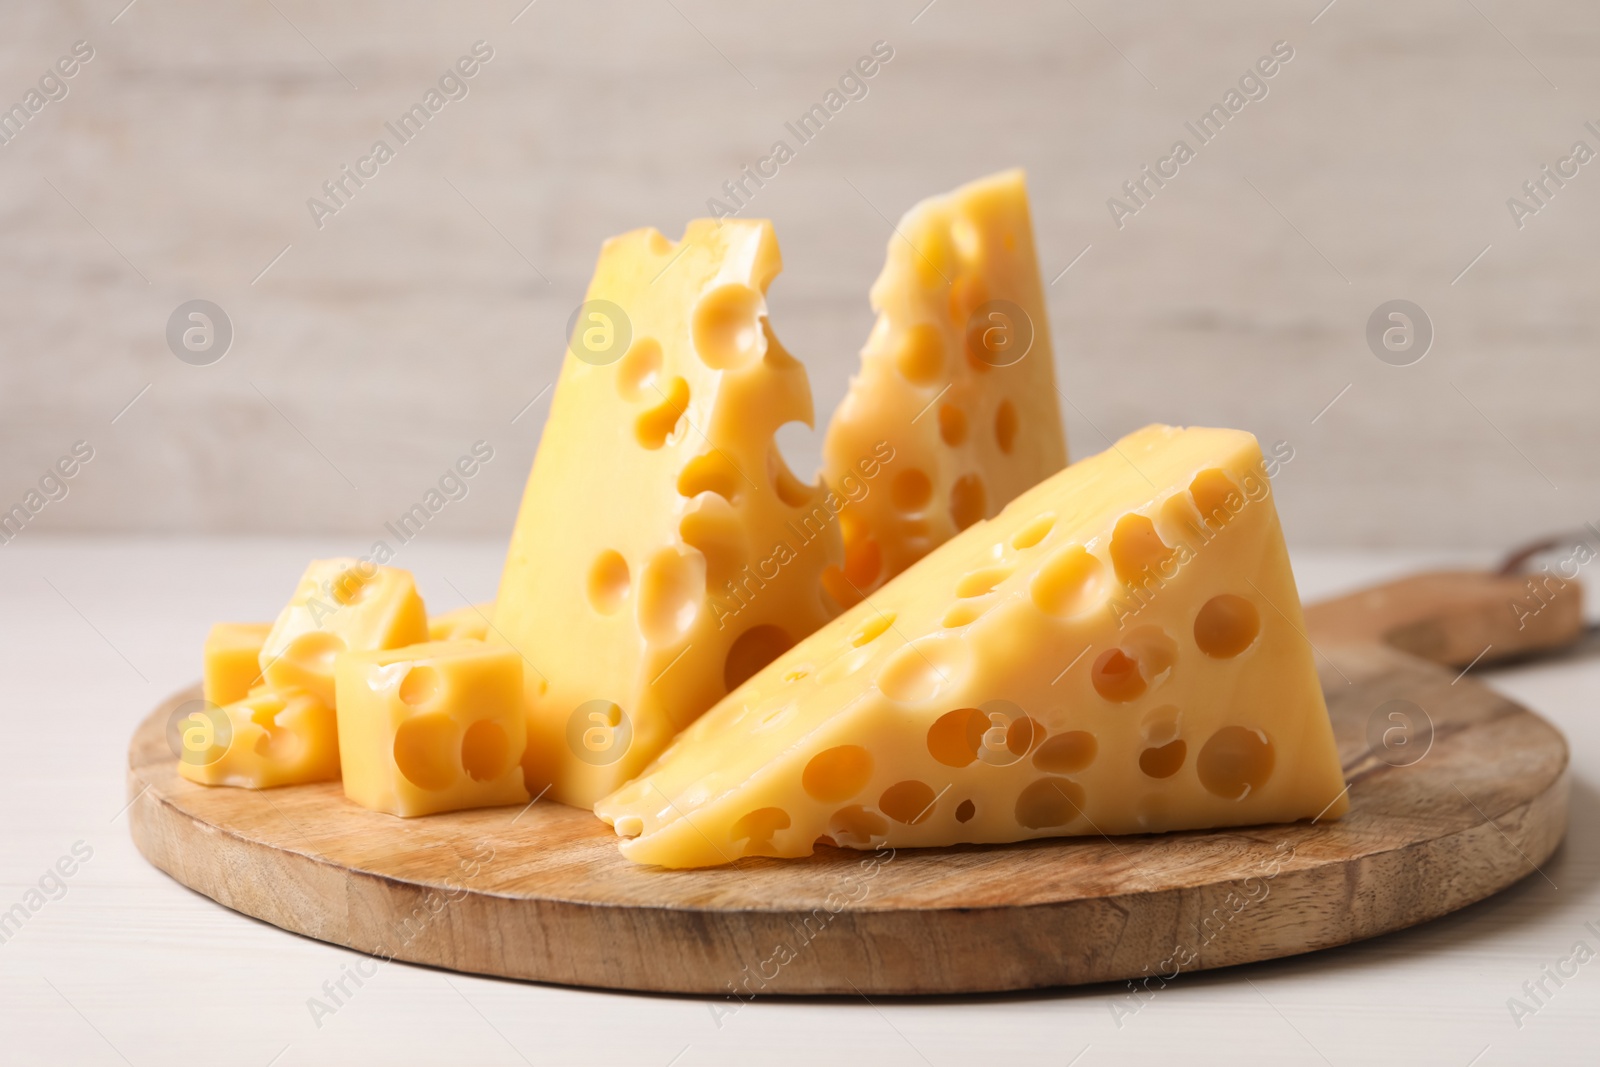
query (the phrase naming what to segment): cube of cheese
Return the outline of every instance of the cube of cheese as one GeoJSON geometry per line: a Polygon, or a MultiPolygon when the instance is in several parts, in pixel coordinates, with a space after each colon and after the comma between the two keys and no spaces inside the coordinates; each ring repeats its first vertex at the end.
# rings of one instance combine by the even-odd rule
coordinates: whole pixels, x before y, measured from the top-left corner
{"type": "Polygon", "coordinates": [[[334,780],[341,776],[334,710],[307,690],[273,691],[260,686],[242,699],[219,707],[215,705],[196,706],[176,730],[181,742],[178,771],[185,778],[204,785],[225,785],[257,789],[334,780]]]}
{"type": "Polygon", "coordinates": [[[787,468],[774,437],[789,422],[813,423],[813,406],[805,368],[781,347],[768,325],[765,291],[781,267],[777,243],[766,220],[695,220],[676,244],[652,229],[628,233],[606,242],[574,331],[518,516],[487,642],[514,647],[526,656],[530,728],[526,765],[529,789],[584,807],[637,774],[680,730],[743,680],[838,611],[819,584],[823,569],[842,560],[836,495],[803,482],[787,468]]]}
{"type": "Polygon", "coordinates": [[[495,605],[491,603],[470,605],[430,618],[428,624],[428,640],[432,642],[454,640],[484,640],[495,605]]]}
{"type": "Polygon", "coordinates": [[[281,611],[260,652],[261,674],[270,687],[281,690],[305,688],[331,707],[335,702],[334,659],[340,652],[390,649],[427,641],[428,631],[426,611],[409,572],[346,558],[313,561],[304,573],[289,604],[281,611]]]}
{"type": "Polygon", "coordinates": [[[210,628],[203,647],[203,691],[205,700],[220,706],[243,699],[251,689],[261,683],[260,652],[272,627],[272,623],[217,623],[210,628]]]}
{"type": "Polygon", "coordinates": [[[642,776],[595,806],[624,838],[623,854],[642,863],[681,868],[723,864],[747,855],[808,856],[819,839],[853,848],[995,843],[1058,835],[1139,833],[1339,817],[1348,806],[1340,765],[1262,455],[1253,437],[1242,431],[1151,426],[1023,493],[996,518],[975,524],[775,661],[686,730],[642,776]]]}
{"type": "Polygon", "coordinates": [[[513,650],[469,640],[420,644],[404,648],[339,655],[337,664],[338,738],[346,797],[364,807],[405,817],[462,809],[528,802],[520,761],[527,738],[521,657],[513,650]]]}
{"type": "Polygon", "coordinates": [[[965,527],[997,513],[1010,500],[1061,469],[1068,459],[1059,407],[1044,288],[1039,276],[1023,172],[1015,169],[982,179],[913,206],[890,238],[885,266],[870,292],[877,321],[861,354],[861,369],[829,425],[824,447],[826,482],[848,500],[842,515],[845,562],[826,576],[828,589],[840,603],[853,604],[965,527]],[[893,456],[881,475],[873,473],[886,442],[893,456]]]}

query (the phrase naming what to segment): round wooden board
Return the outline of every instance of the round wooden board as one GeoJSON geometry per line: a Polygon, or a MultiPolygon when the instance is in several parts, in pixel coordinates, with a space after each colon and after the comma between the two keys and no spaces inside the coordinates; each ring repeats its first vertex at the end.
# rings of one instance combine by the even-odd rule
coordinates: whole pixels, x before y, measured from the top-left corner
{"type": "Polygon", "coordinates": [[[1535,714],[1454,673],[1386,649],[1364,646],[1337,650],[1323,677],[1352,799],[1350,814],[1336,822],[1117,838],[1090,838],[870,854],[825,848],[806,861],[747,859],[730,868],[690,871],[641,868],[621,859],[613,833],[587,812],[551,803],[402,820],[349,804],[336,783],[258,791],[196,786],[179,777],[164,732],[172,709],[198,692],[181,692],[146,718],[132,738],[128,779],[133,840],[148,859],[180,882],[228,906],[288,930],[370,953],[468,972],[585,986],[711,994],[920,994],[1012,990],[1123,979],[1232,965],[1334,946],[1419,923],[1480,900],[1534,872],[1560,843],[1567,821],[1567,747],[1560,733],[1535,714]],[[1397,767],[1373,754],[1366,737],[1375,709],[1393,699],[1412,701],[1432,718],[1432,745],[1418,762],[1397,767]]]}

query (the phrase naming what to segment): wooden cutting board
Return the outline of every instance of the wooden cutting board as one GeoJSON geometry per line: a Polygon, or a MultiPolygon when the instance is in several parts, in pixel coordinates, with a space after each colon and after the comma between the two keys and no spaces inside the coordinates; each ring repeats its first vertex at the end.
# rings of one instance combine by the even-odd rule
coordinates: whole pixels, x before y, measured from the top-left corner
{"type": "Polygon", "coordinates": [[[1353,805],[1342,821],[1118,838],[1085,838],[868,854],[830,848],[799,862],[748,858],[729,868],[682,872],[638,867],[620,858],[613,833],[587,812],[550,803],[401,820],[347,803],[337,783],[257,791],[196,786],[179,777],[165,734],[171,712],[199,690],[178,693],[141,722],[131,742],[128,779],[132,836],[146,858],[189,888],[285,929],[373,954],[469,972],[578,985],[707,994],[912,994],[996,991],[1172,975],[1332,947],[1422,922],[1482,899],[1538,871],[1565,834],[1568,750],[1560,733],[1536,715],[1453,671],[1374,643],[1337,646],[1319,642],[1319,663],[1353,805]]]}

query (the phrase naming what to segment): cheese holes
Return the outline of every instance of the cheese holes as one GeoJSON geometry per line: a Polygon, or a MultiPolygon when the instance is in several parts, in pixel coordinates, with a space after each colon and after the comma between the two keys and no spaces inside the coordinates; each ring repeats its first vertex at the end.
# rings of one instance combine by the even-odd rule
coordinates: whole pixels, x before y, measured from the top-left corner
{"type": "Polygon", "coordinates": [[[1014,549],[1021,550],[1032,548],[1038,544],[1049,534],[1055,523],[1055,515],[1047,514],[1038,517],[1023,526],[1011,539],[1011,544],[1014,549]]]}
{"type": "Polygon", "coordinates": [[[1145,692],[1147,684],[1139,670],[1138,663],[1118,647],[1104,652],[1094,661],[1091,672],[1092,685],[1102,698],[1115,703],[1126,703],[1135,700],[1145,692]]]}
{"type": "Polygon", "coordinates": [[[1177,657],[1177,646],[1175,641],[1157,626],[1146,626],[1135,630],[1124,638],[1122,646],[1137,662],[1140,673],[1150,687],[1154,687],[1164,681],[1175,664],[1177,657]]]}
{"type": "Polygon", "coordinates": [[[784,630],[774,625],[762,624],[753,627],[740,635],[729,649],[725,660],[724,677],[726,689],[730,692],[760,671],[793,645],[793,641],[784,630]]]}
{"type": "Polygon", "coordinates": [[[436,713],[416,716],[402,722],[396,733],[393,749],[395,764],[405,778],[420,789],[430,791],[443,790],[458,779],[455,748],[455,725],[446,714],[436,713]]]}
{"type": "Polygon", "coordinates": [[[420,708],[434,701],[444,687],[443,677],[437,668],[427,665],[418,665],[410,668],[403,677],[398,688],[398,695],[401,701],[412,708],[420,708]]]}
{"type": "Polygon", "coordinates": [[[926,507],[932,496],[932,484],[927,474],[915,467],[897,473],[891,484],[891,498],[896,508],[906,512],[917,512],[926,507]]]}
{"type": "Polygon", "coordinates": [[[888,829],[888,823],[882,816],[859,805],[851,805],[834,813],[828,824],[829,835],[840,846],[858,848],[866,847],[883,838],[888,829]]]}
{"type": "Polygon", "coordinates": [[[639,415],[635,422],[635,436],[638,443],[647,450],[659,450],[674,433],[680,421],[685,417],[690,401],[690,392],[688,384],[682,377],[674,376],[665,387],[656,386],[651,390],[659,399],[659,403],[639,415]]]}
{"type": "Polygon", "coordinates": [[[645,337],[635,340],[617,365],[617,389],[623,399],[634,402],[655,396],[653,388],[661,370],[663,359],[661,346],[655,339],[645,337]]]}
{"type": "Polygon", "coordinates": [[[345,641],[338,636],[319,629],[301,634],[291,640],[281,658],[309,673],[318,674],[332,674],[335,656],[346,649],[345,641]]]}
{"type": "Polygon", "coordinates": [[[942,715],[929,728],[926,740],[928,751],[935,760],[946,766],[960,768],[968,766],[977,759],[990,723],[988,719],[979,709],[969,707],[955,710],[942,715]]]}
{"type": "Polygon", "coordinates": [[[646,564],[640,576],[636,607],[639,625],[648,640],[655,645],[672,645],[685,637],[698,616],[705,590],[705,560],[698,551],[681,551],[669,548],[660,550],[646,564]]]}
{"type": "Polygon", "coordinates": [[[1063,778],[1042,778],[1025,787],[1019,795],[1015,805],[1015,818],[1020,827],[1037,830],[1064,827],[1081,816],[1085,797],[1083,788],[1073,781],[1063,778]]]}
{"type": "Polygon", "coordinates": [[[789,507],[799,507],[809,502],[815,491],[815,487],[804,482],[794,474],[785,459],[775,436],[769,446],[767,457],[767,471],[769,479],[780,500],[789,507]]]}
{"type": "Polygon", "coordinates": [[[616,550],[606,549],[597,555],[590,566],[586,584],[587,597],[593,609],[604,615],[610,615],[617,611],[627,597],[631,583],[630,572],[625,559],[616,550]]]}
{"type": "Polygon", "coordinates": [[[968,432],[967,418],[963,411],[955,405],[947,402],[939,407],[938,422],[941,438],[949,447],[957,447],[965,442],[968,432]]]}
{"type": "Polygon", "coordinates": [[[1014,568],[1006,566],[996,566],[969,572],[958,581],[955,594],[960,598],[969,598],[983,596],[993,591],[1013,573],[1014,568]]]}
{"type": "Polygon", "coordinates": [[[802,785],[806,793],[816,800],[826,803],[837,803],[854,797],[866,786],[873,769],[873,758],[866,749],[856,745],[841,745],[823,751],[811,759],[802,772],[802,785]]]}
{"type": "Polygon", "coordinates": [[[1197,757],[1196,770],[1201,783],[1209,792],[1224,799],[1241,800],[1265,784],[1272,772],[1275,760],[1274,747],[1269,737],[1262,731],[1238,726],[1228,726],[1217,731],[1203,745],[1197,757]]]}
{"type": "Polygon", "coordinates": [[[756,357],[765,346],[760,320],[763,303],[761,295],[750,287],[740,284],[726,284],[713,290],[702,297],[695,307],[692,318],[692,332],[695,349],[701,360],[711,369],[726,370],[741,367],[756,357]]]}
{"type": "Polygon", "coordinates": [[[1030,585],[1030,595],[1036,607],[1047,614],[1062,617],[1073,617],[1083,614],[1100,602],[1104,576],[1104,565],[1080,545],[1066,545],[1052,553],[1042,565],[1030,585]]]}
{"type": "Polygon", "coordinates": [[[942,378],[945,370],[945,341],[938,327],[929,323],[918,323],[905,331],[895,357],[895,366],[903,378],[915,385],[930,385],[942,378]]]}
{"type": "Polygon", "coordinates": [[[879,797],[879,809],[889,818],[906,825],[916,825],[926,820],[933,812],[936,796],[934,790],[927,784],[917,780],[906,780],[891,786],[879,797]]]}
{"type": "Polygon", "coordinates": [[[850,637],[850,644],[854,647],[861,647],[875,640],[892,626],[896,617],[894,613],[880,613],[870,619],[856,630],[850,637]]]}
{"type": "Polygon", "coordinates": [[[892,654],[877,678],[877,685],[885,696],[900,703],[915,704],[926,702],[961,684],[969,673],[971,653],[959,636],[952,634],[936,634],[920,638],[902,647],[892,654]]]}
{"type": "Polygon", "coordinates": [[[773,855],[772,837],[779,831],[790,828],[791,820],[787,812],[778,807],[767,807],[748,812],[731,826],[730,835],[734,843],[743,842],[742,855],[773,855]]]}
{"type": "Polygon", "coordinates": [[[942,621],[943,627],[953,629],[965,626],[979,618],[993,606],[997,598],[967,599],[959,602],[946,611],[942,621]]]}
{"type": "Polygon", "coordinates": [[[1244,505],[1245,500],[1231,480],[1219,469],[1207,469],[1198,474],[1191,484],[1189,492],[1198,510],[1207,523],[1216,528],[1224,526],[1244,505]]]}
{"type": "Polygon", "coordinates": [[[975,805],[970,799],[966,799],[959,804],[955,812],[955,817],[958,822],[965,823],[971,820],[975,814],[975,805]]]}
{"type": "Polygon", "coordinates": [[[1115,571],[1120,580],[1128,585],[1142,586],[1153,581],[1160,583],[1160,571],[1175,553],[1163,543],[1150,518],[1136,513],[1130,513],[1122,516],[1115,525],[1110,544],[1110,553],[1115,571]]]}
{"type": "Polygon", "coordinates": [[[950,516],[957,530],[964,530],[986,517],[987,504],[985,484],[977,473],[969,473],[956,480],[950,490],[950,516]]]}
{"type": "Polygon", "coordinates": [[[1019,421],[1015,406],[1010,399],[1001,402],[996,412],[995,421],[995,441],[1001,452],[1009,455],[1013,450],[1019,426],[1019,421]]]}
{"type": "Polygon", "coordinates": [[[1187,744],[1182,740],[1174,740],[1162,746],[1147,748],[1141,752],[1139,759],[1140,770],[1147,776],[1156,779],[1164,779],[1176,774],[1181,768],[1187,756],[1187,744]]]}
{"type": "Polygon", "coordinates": [[[1260,630],[1259,613],[1251,601],[1232,594],[1223,594],[1209,599],[1196,616],[1193,629],[1195,642],[1202,652],[1213,658],[1223,659],[1235,657],[1247,649],[1255,642],[1260,630]]]}
{"type": "Polygon", "coordinates": [[[715,450],[692,458],[681,470],[677,482],[677,491],[684,497],[693,498],[703,493],[712,493],[732,502],[737,499],[742,482],[740,475],[730,459],[722,451],[715,450]]]}
{"type": "Polygon", "coordinates": [[[708,506],[699,507],[683,517],[679,526],[679,535],[684,543],[698,551],[705,560],[706,582],[709,588],[720,589],[735,578],[745,563],[744,531],[738,518],[724,500],[708,497],[708,506]]]}
{"type": "Polygon", "coordinates": [[[510,743],[504,730],[498,723],[490,720],[479,720],[468,727],[463,736],[461,747],[461,763],[464,771],[473,781],[486,782],[497,780],[509,771],[513,761],[510,743]]]}
{"type": "Polygon", "coordinates": [[[1096,738],[1086,731],[1069,731],[1049,738],[1034,752],[1033,765],[1043,771],[1062,774],[1075,773],[1089,766],[1095,758],[1098,747],[1096,738]]]}

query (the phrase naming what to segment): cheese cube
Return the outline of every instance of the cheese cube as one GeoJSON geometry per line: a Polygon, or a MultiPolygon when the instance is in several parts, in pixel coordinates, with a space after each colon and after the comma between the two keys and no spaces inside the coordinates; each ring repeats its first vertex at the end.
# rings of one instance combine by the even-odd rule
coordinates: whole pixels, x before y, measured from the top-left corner
{"type": "Polygon", "coordinates": [[[430,618],[428,622],[428,640],[432,642],[454,640],[484,640],[495,605],[491,603],[470,605],[430,618]]]}
{"type": "Polygon", "coordinates": [[[770,222],[733,219],[692,221],[677,244],[653,230],[633,231],[606,242],[574,331],[529,479],[506,562],[487,642],[512,646],[526,656],[530,737],[525,764],[529,789],[584,807],[638,773],[672,736],[765,663],[831,617],[837,609],[820,588],[821,572],[842,560],[836,495],[799,480],[785,464],[774,435],[787,422],[813,423],[812,399],[804,367],[781,347],[768,325],[765,291],[781,264],[770,222]]]}
{"type": "Polygon", "coordinates": [[[334,659],[341,652],[397,648],[427,640],[428,627],[425,609],[409,572],[347,558],[312,561],[301,578],[291,601],[280,614],[261,649],[260,668],[267,685],[280,690],[304,688],[332,707],[335,699],[334,659]]]}
{"type": "Polygon", "coordinates": [[[220,706],[243,699],[262,679],[260,667],[260,653],[271,627],[272,623],[217,623],[210,628],[203,647],[203,691],[205,700],[220,706]]]}
{"type": "Polygon", "coordinates": [[[181,742],[178,772],[188,780],[207,785],[224,785],[258,789],[339,779],[340,765],[334,709],[306,690],[274,691],[259,687],[244,698],[220,707],[209,704],[195,709],[176,729],[181,742]]]}
{"type": "Polygon", "coordinates": [[[724,864],[746,855],[805,857],[820,839],[853,849],[995,843],[1058,835],[1139,833],[1339,817],[1349,802],[1263,458],[1253,437],[1241,431],[1151,426],[1018,496],[996,519],[975,524],[775,661],[695,723],[638,779],[595,806],[624,838],[623,854],[639,862],[677,868],[724,864]]]}
{"type": "Polygon", "coordinates": [[[1067,464],[1044,291],[1039,277],[1023,171],[1013,170],[982,179],[913,206],[890,238],[885,266],[870,292],[878,318],[861,355],[861,369],[829,425],[824,447],[824,478],[848,500],[842,514],[845,564],[826,575],[827,588],[842,604],[852,604],[970,524],[998,513],[1009,501],[1067,464]],[[894,457],[880,477],[871,473],[885,441],[894,457]]]}
{"type": "Polygon", "coordinates": [[[469,640],[420,644],[405,648],[339,655],[337,664],[338,738],[346,797],[363,807],[407,817],[439,812],[528,802],[520,763],[527,736],[522,694],[522,661],[515,651],[469,640]]]}

